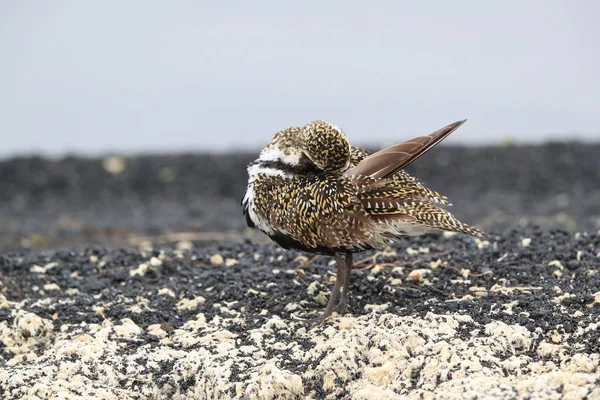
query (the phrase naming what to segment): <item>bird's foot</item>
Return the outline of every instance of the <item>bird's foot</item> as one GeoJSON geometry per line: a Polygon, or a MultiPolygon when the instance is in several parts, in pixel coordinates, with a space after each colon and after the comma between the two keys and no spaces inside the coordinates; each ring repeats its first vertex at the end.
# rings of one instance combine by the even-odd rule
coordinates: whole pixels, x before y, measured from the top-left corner
{"type": "Polygon", "coordinates": [[[308,320],[308,323],[309,329],[313,329],[321,325],[328,319],[332,316],[333,312],[333,310],[328,310],[330,311],[323,312],[319,317],[312,319],[308,320]]]}
{"type": "Polygon", "coordinates": [[[321,325],[328,319],[332,316],[335,311],[339,316],[343,316],[347,309],[347,301],[340,301],[337,305],[330,310],[325,310],[319,317],[309,320],[308,323],[311,329],[321,325]]]}
{"type": "Polygon", "coordinates": [[[339,303],[335,306],[334,311],[338,313],[340,316],[344,315],[347,309],[347,301],[342,295],[342,297],[339,303]]]}

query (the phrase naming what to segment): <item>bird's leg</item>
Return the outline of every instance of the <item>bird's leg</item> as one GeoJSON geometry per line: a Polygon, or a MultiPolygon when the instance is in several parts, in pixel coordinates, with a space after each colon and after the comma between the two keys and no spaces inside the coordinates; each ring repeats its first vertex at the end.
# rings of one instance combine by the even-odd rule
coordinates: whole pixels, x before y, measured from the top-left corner
{"type": "Polygon", "coordinates": [[[329,317],[333,313],[337,298],[338,298],[342,284],[345,272],[346,266],[344,258],[340,255],[336,255],[337,271],[336,280],[333,288],[331,292],[330,297],[323,313],[317,318],[312,321],[314,326],[319,325],[329,317]]]}
{"type": "Polygon", "coordinates": [[[335,311],[341,315],[343,315],[346,310],[347,306],[348,294],[350,281],[350,277],[351,271],[353,267],[353,258],[352,253],[346,253],[344,268],[343,277],[341,288],[341,293],[340,300],[336,307],[335,306],[335,311]]]}

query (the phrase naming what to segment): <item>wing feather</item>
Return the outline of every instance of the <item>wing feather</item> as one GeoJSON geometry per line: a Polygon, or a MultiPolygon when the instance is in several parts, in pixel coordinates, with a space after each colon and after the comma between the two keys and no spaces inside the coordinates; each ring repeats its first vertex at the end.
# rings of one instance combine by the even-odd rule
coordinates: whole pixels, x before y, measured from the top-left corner
{"type": "Polygon", "coordinates": [[[426,136],[417,137],[405,142],[387,148],[370,155],[365,158],[354,167],[346,171],[345,175],[361,175],[370,176],[374,178],[386,178],[391,176],[399,170],[406,167],[443,140],[454,131],[467,121],[463,120],[448,125],[426,136]]]}

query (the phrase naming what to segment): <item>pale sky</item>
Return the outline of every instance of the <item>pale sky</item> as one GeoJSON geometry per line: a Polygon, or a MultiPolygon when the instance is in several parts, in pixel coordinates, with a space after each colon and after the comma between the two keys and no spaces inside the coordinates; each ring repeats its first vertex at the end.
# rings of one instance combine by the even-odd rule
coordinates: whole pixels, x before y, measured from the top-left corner
{"type": "Polygon", "coordinates": [[[60,155],[70,152],[86,154],[245,149],[261,149],[276,131],[321,118],[342,127],[353,143],[389,144],[427,133],[451,122],[468,117],[469,121],[449,138],[447,143],[496,143],[508,135],[521,142],[537,142],[552,138],[600,139],[600,2],[595,0],[497,1],[299,1],[216,2],[200,1],[60,1],[0,0],[0,157],[29,153],[60,155]]]}

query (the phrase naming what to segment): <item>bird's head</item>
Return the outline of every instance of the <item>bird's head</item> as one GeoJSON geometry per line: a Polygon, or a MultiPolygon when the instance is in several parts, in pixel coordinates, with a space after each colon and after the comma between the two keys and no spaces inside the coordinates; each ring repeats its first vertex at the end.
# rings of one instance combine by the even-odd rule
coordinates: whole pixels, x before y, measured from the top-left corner
{"type": "Polygon", "coordinates": [[[314,121],[301,128],[293,127],[277,132],[267,147],[261,152],[260,159],[264,161],[278,161],[293,166],[304,166],[308,164],[312,164],[322,171],[340,173],[344,171],[349,167],[350,157],[350,144],[344,132],[338,127],[324,121],[314,121]]]}

